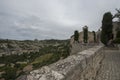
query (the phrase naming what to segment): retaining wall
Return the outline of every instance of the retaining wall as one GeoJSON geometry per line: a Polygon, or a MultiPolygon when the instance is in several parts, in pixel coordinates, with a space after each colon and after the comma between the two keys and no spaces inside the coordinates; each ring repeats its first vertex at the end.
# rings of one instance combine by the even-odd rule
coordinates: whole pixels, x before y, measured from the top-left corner
{"type": "Polygon", "coordinates": [[[25,80],[93,80],[95,79],[97,74],[100,67],[101,62],[104,57],[104,51],[102,46],[96,46],[87,50],[85,50],[74,55],[72,55],[63,60],[60,60],[57,62],[48,66],[45,66],[40,69],[36,70],[29,72],[31,73],[27,75],[25,80]]]}

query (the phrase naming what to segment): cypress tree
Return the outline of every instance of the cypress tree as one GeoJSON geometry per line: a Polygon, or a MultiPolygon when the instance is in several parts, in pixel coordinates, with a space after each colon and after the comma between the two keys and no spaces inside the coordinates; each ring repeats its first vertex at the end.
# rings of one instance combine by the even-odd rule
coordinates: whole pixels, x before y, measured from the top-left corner
{"type": "Polygon", "coordinates": [[[94,35],[93,39],[94,37],[94,44],[96,41],[96,35],[95,31],[91,31],[93,32],[93,37],[94,35]]]}
{"type": "Polygon", "coordinates": [[[102,27],[101,40],[102,43],[107,46],[108,41],[111,39],[112,31],[113,26],[112,23],[112,14],[109,12],[108,12],[104,14],[102,22],[102,27]]]}
{"type": "Polygon", "coordinates": [[[83,38],[85,44],[86,43],[88,42],[88,27],[86,26],[84,27],[83,28],[83,36],[84,34],[83,38]]]}
{"type": "Polygon", "coordinates": [[[79,37],[79,32],[76,30],[75,29],[74,36],[74,41],[77,41],[78,43],[79,37]]]}

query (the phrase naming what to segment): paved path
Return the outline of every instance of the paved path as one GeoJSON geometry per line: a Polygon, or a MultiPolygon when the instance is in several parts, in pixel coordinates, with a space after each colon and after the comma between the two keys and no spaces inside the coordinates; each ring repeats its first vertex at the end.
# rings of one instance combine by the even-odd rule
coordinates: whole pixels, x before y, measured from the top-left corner
{"type": "Polygon", "coordinates": [[[105,58],[103,59],[101,67],[96,78],[96,80],[120,80],[120,51],[118,50],[105,50],[105,58]]]}

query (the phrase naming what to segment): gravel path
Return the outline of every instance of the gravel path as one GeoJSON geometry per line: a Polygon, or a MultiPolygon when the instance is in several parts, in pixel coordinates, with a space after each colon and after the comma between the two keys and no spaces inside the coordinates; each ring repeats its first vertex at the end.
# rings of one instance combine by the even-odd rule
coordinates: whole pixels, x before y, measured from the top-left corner
{"type": "Polygon", "coordinates": [[[102,64],[97,76],[96,75],[96,80],[120,80],[120,51],[118,50],[105,50],[105,58],[103,59],[102,64]]]}

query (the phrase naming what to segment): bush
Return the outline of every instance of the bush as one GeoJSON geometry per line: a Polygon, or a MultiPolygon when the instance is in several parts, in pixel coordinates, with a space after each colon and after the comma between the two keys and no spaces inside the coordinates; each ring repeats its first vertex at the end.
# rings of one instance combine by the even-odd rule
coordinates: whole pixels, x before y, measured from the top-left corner
{"type": "Polygon", "coordinates": [[[120,38],[116,38],[113,42],[113,43],[120,44],[120,38]]]}
{"type": "Polygon", "coordinates": [[[2,74],[2,78],[4,78],[6,80],[15,80],[16,76],[16,72],[17,70],[15,68],[7,67],[4,74],[2,74]]]}

